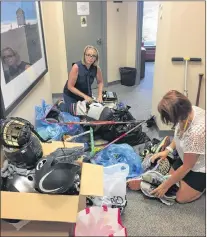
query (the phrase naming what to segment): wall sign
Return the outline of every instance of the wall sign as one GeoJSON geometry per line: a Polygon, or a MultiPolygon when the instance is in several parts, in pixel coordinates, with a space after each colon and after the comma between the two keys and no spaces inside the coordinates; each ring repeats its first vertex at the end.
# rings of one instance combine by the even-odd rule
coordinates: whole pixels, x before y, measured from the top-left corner
{"type": "Polygon", "coordinates": [[[87,27],[87,17],[85,16],[81,16],[81,27],[87,27]]]}
{"type": "Polygon", "coordinates": [[[89,9],[89,2],[77,2],[77,15],[89,15],[90,14],[89,9]]]}

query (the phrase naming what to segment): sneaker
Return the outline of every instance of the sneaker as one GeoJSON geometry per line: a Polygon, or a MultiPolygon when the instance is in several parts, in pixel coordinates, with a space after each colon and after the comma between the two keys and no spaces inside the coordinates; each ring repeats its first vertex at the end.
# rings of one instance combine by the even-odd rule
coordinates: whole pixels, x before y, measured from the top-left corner
{"type": "Polygon", "coordinates": [[[64,99],[63,101],[63,99],[59,99],[54,103],[54,107],[55,105],[56,107],[59,111],[63,112],[64,99]],[[62,105],[62,106],[61,107],[61,105],[62,105]]]}
{"type": "Polygon", "coordinates": [[[170,144],[170,140],[169,136],[166,136],[163,140],[159,141],[159,140],[154,138],[153,140],[147,143],[146,144],[143,151],[139,153],[142,158],[145,157],[150,154],[154,154],[160,152],[160,151],[164,151],[166,147],[170,144]]]}
{"type": "Polygon", "coordinates": [[[140,158],[145,158],[147,155],[151,153],[151,149],[153,146],[153,145],[157,144],[152,142],[154,141],[150,141],[146,143],[145,144],[143,151],[138,154],[142,157],[140,158]]]}
{"type": "Polygon", "coordinates": [[[64,100],[63,99],[59,99],[53,104],[58,107],[61,103],[64,103],[64,100]]]}
{"type": "MultiPolygon", "coordinates": [[[[153,170],[146,172],[142,175],[142,180],[145,182],[147,182],[155,186],[159,186],[161,184],[166,180],[172,176],[170,175],[163,175],[157,171],[151,171],[153,170]]],[[[177,182],[176,184],[171,187],[168,191],[174,193],[172,192],[178,191],[179,185],[177,182]]]]}
{"type": "Polygon", "coordinates": [[[142,169],[144,170],[144,172],[148,170],[152,165],[151,160],[151,156],[153,155],[149,154],[147,155],[146,156],[142,162],[141,167],[142,165],[142,169]]]}
{"type": "Polygon", "coordinates": [[[156,171],[149,171],[145,173],[142,176],[142,180],[153,185],[157,187],[161,184],[162,184],[164,180],[165,180],[163,175],[156,171]]]}
{"type": "Polygon", "coordinates": [[[169,173],[171,166],[171,165],[168,159],[167,158],[162,160],[158,163],[158,165],[155,170],[163,175],[167,175],[169,173]]]}
{"type": "MultiPolygon", "coordinates": [[[[141,190],[145,196],[152,198],[157,198],[157,197],[151,194],[152,191],[157,188],[156,186],[146,182],[142,181],[141,184],[141,190]]],[[[168,195],[170,194],[166,195],[166,193],[162,198],[158,198],[163,203],[169,206],[174,204],[175,203],[176,195],[168,195]]]]}
{"type": "Polygon", "coordinates": [[[158,164],[157,160],[158,161],[157,159],[154,163],[151,163],[151,158],[152,154],[148,154],[150,155],[147,155],[144,159],[142,163],[142,167],[144,171],[153,170],[157,171],[163,175],[164,175],[168,174],[169,170],[170,170],[171,166],[168,159],[161,160],[158,164]]]}
{"type": "Polygon", "coordinates": [[[166,136],[160,143],[155,145],[151,148],[151,152],[154,154],[159,152],[164,151],[167,146],[170,145],[170,140],[169,136],[166,136]]]}

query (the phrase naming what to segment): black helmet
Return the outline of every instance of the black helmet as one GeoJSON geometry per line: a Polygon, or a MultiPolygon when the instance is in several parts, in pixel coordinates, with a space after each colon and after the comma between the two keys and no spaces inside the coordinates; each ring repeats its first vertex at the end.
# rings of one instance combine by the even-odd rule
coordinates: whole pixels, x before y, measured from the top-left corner
{"type": "Polygon", "coordinates": [[[20,149],[16,148],[10,148],[3,146],[3,151],[5,156],[11,164],[12,164],[19,168],[27,169],[31,169],[35,168],[37,162],[42,156],[43,155],[42,146],[38,138],[33,134],[31,134],[29,142],[21,148],[20,149]]]}
{"type": "Polygon", "coordinates": [[[41,137],[35,130],[33,125],[28,121],[22,118],[16,117],[11,117],[5,120],[1,120],[0,139],[3,145],[7,147],[16,148],[20,148],[22,147],[29,142],[31,134],[32,133],[38,137],[40,141],[44,142],[48,142],[42,138],[41,137]]]}
{"type": "Polygon", "coordinates": [[[37,192],[35,189],[35,178],[34,174],[30,174],[26,176],[18,175],[20,174],[16,174],[11,178],[7,178],[6,184],[5,187],[5,191],[16,192],[34,193],[38,193],[37,192]]]}
{"type": "Polygon", "coordinates": [[[33,130],[33,126],[27,121],[20,118],[12,118],[5,120],[1,128],[1,139],[3,146],[3,151],[5,156],[9,161],[12,164],[19,168],[31,169],[35,168],[37,161],[41,158],[43,154],[42,147],[39,137],[33,130]]]}
{"type": "MultiPolygon", "coordinates": [[[[29,176],[21,176],[17,174],[15,174],[12,179],[7,178],[5,182],[4,189],[3,189],[4,191],[19,192],[33,193],[37,193],[37,191],[35,189],[35,184],[34,175],[32,174],[27,175],[29,176]]],[[[17,223],[21,221],[22,220],[14,219],[2,219],[5,221],[9,223],[17,223]]]]}
{"type": "Polygon", "coordinates": [[[46,157],[41,159],[37,164],[36,169],[35,175],[36,181],[36,187],[38,191],[42,193],[55,194],[61,194],[66,193],[72,189],[73,189],[75,183],[77,178],[77,174],[80,174],[81,169],[79,165],[74,163],[74,160],[79,158],[83,152],[83,147],[80,148],[60,148],[46,157]]]}

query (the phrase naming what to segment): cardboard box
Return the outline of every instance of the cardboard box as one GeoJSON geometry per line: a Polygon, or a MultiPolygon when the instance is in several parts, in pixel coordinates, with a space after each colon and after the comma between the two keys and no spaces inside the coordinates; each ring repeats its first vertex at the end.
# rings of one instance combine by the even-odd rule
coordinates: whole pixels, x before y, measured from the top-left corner
{"type": "MultiPolygon", "coordinates": [[[[69,229],[70,227],[68,223],[75,223],[76,221],[77,213],[85,207],[86,196],[90,195],[97,196],[103,196],[103,167],[101,166],[91,164],[83,163],[82,167],[81,184],[79,196],[61,195],[38,194],[34,193],[27,193],[9,192],[1,191],[1,218],[14,219],[27,220],[32,221],[23,227],[18,231],[11,225],[2,220],[1,226],[1,236],[35,236],[52,236],[53,234],[57,236],[68,236],[69,229]],[[60,228],[63,223],[65,227],[60,228]]],[[[60,147],[66,147],[83,146],[83,144],[73,143],[52,142],[51,144],[43,144],[43,152],[46,156],[60,147]]]]}

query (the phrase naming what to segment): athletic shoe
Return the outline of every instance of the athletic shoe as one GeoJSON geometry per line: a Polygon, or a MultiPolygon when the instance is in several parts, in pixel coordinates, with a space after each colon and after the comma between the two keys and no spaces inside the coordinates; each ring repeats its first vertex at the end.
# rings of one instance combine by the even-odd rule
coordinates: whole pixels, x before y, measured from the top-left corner
{"type": "Polygon", "coordinates": [[[151,156],[153,155],[150,154],[146,155],[146,156],[143,161],[141,165],[142,165],[143,170],[146,171],[149,169],[150,169],[150,168],[152,165],[151,160],[151,156]]]}
{"type": "Polygon", "coordinates": [[[154,145],[151,149],[151,153],[155,154],[165,150],[165,149],[169,144],[170,146],[170,140],[169,136],[167,136],[158,144],[154,145]]]}
{"type": "Polygon", "coordinates": [[[145,173],[142,176],[142,180],[153,185],[158,186],[163,183],[164,179],[165,180],[163,175],[156,171],[149,171],[145,173]]]}
{"type": "MultiPolygon", "coordinates": [[[[156,171],[151,171],[153,170],[146,172],[141,176],[143,177],[141,177],[144,182],[147,182],[155,186],[158,186],[163,183],[163,182],[171,177],[171,175],[163,175],[160,173],[156,171]]],[[[168,191],[173,193],[178,191],[179,185],[177,184],[175,185],[173,185],[168,191]]]]}
{"type": "Polygon", "coordinates": [[[169,173],[171,166],[170,162],[169,162],[168,158],[161,160],[158,164],[156,168],[157,169],[153,169],[156,171],[162,174],[163,175],[167,175],[169,173]]]}
{"type": "MultiPolygon", "coordinates": [[[[146,182],[142,181],[141,184],[141,190],[145,196],[147,196],[151,198],[157,198],[157,197],[151,194],[152,191],[158,187],[156,186],[146,182]]],[[[169,206],[174,204],[175,203],[176,195],[169,194],[165,194],[162,198],[158,198],[161,200],[160,201],[169,206]]]]}
{"type": "MultiPolygon", "coordinates": [[[[172,175],[167,175],[165,176],[156,171],[148,171],[142,175],[142,180],[140,187],[144,194],[150,197],[152,197],[156,198],[155,196],[150,194],[151,191],[156,188],[171,176],[172,175]],[[146,184],[147,182],[149,185],[150,183],[150,186],[146,184]],[[145,183],[145,184],[141,184],[144,183],[145,183]],[[143,191],[142,189],[143,186],[143,191]],[[148,190],[149,192],[146,191],[148,190]]],[[[163,198],[160,198],[161,201],[167,205],[169,205],[173,204],[175,199],[176,199],[176,194],[179,188],[177,184],[176,184],[169,188],[169,189],[166,193],[163,198]]]]}
{"type": "Polygon", "coordinates": [[[157,140],[159,141],[154,143],[153,141],[154,139],[153,140],[146,143],[145,144],[143,151],[139,153],[141,154],[138,154],[142,157],[140,158],[144,158],[151,153],[151,148],[155,145],[161,141],[157,140]]]}
{"type": "Polygon", "coordinates": [[[64,100],[63,99],[59,99],[54,103],[54,107],[55,105],[56,107],[59,111],[64,112],[64,100]]]}
{"type": "Polygon", "coordinates": [[[158,160],[156,160],[153,164],[151,161],[152,154],[148,154],[150,155],[147,155],[144,159],[142,163],[142,167],[144,171],[153,170],[157,171],[163,175],[169,174],[168,173],[169,171],[171,166],[168,159],[167,158],[163,160],[161,160],[158,164],[158,160]]]}
{"type": "Polygon", "coordinates": [[[166,147],[170,144],[170,140],[169,136],[166,136],[165,138],[160,141],[159,140],[154,138],[153,140],[147,143],[146,144],[143,151],[141,153],[140,151],[140,156],[143,157],[145,157],[150,154],[154,154],[160,152],[160,151],[164,151],[166,147]]]}

